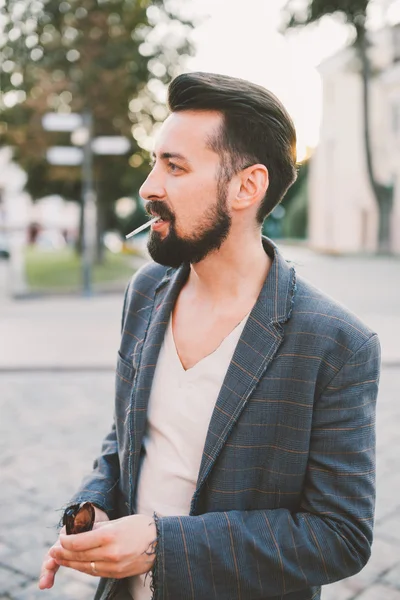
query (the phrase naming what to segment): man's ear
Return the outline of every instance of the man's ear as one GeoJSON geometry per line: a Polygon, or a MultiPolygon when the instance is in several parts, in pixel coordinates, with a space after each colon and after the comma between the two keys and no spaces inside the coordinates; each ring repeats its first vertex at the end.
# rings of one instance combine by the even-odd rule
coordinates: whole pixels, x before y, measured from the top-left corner
{"type": "Polygon", "coordinates": [[[238,174],[239,178],[239,185],[237,193],[232,202],[232,210],[242,210],[260,203],[263,197],[264,197],[269,185],[269,176],[268,169],[263,164],[255,164],[243,170],[238,174]]]}

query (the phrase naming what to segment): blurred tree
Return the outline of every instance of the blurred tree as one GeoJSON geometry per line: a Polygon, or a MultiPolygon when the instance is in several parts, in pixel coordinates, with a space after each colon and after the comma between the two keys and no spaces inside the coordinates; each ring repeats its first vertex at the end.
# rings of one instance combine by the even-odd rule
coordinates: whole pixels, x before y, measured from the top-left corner
{"type": "Polygon", "coordinates": [[[283,219],[282,228],[283,237],[288,238],[293,238],[304,239],[307,237],[308,223],[308,193],[307,189],[309,166],[309,159],[299,165],[298,172],[298,177],[294,185],[288,191],[282,203],[286,211],[283,219]]]}
{"type": "Polygon", "coordinates": [[[306,239],[308,234],[308,203],[307,178],[304,178],[299,185],[296,195],[292,199],[290,203],[287,207],[282,229],[283,236],[286,238],[302,239],[306,239]]]}
{"type": "Polygon", "coordinates": [[[273,238],[292,238],[305,239],[307,235],[308,219],[308,205],[307,184],[308,180],[309,160],[303,162],[298,164],[298,176],[296,180],[286,193],[281,203],[274,210],[264,222],[262,231],[264,235],[273,238]]]}
{"type": "Polygon", "coordinates": [[[2,65],[0,134],[3,143],[13,146],[15,159],[28,173],[27,189],[34,199],[53,193],[81,202],[81,167],[50,166],[45,159],[46,148],[55,145],[71,145],[70,134],[43,131],[42,114],[49,112],[81,112],[87,109],[93,115],[93,135],[126,135],[131,141],[131,154],[124,156],[94,156],[94,178],[98,211],[98,240],[107,225],[115,223],[113,210],[116,200],[123,196],[135,196],[148,171],[147,165],[151,131],[167,116],[164,101],[165,83],[182,71],[184,58],[192,51],[188,38],[193,23],[178,17],[172,0],[8,0],[0,0],[0,8],[3,2],[3,31],[0,35],[0,61],[2,65]]]}
{"type": "Polygon", "coordinates": [[[380,253],[390,253],[390,220],[393,202],[393,186],[389,186],[377,180],[373,163],[370,124],[370,85],[372,77],[372,71],[368,48],[368,38],[366,24],[368,6],[372,0],[306,0],[302,2],[297,0],[288,0],[284,10],[284,31],[300,26],[306,26],[316,22],[326,15],[341,15],[354,32],[354,47],[360,61],[360,66],[363,88],[363,108],[364,142],[367,170],[369,180],[378,208],[379,216],[378,239],[378,249],[380,253]]]}

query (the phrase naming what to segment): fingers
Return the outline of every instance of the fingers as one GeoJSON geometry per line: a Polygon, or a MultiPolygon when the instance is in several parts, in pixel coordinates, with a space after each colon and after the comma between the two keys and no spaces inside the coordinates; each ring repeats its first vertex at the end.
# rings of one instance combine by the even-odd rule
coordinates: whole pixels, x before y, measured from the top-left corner
{"type": "MultiPolygon", "coordinates": [[[[39,586],[39,589],[46,589],[51,588],[54,584],[55,576],[60,566],[54,559],[51,555],[52,551],[60,547],[60,543],[58,538],[55,544],[51,547],[49,551],[46,555],[43,561],[40,574],[38,586],[39,586]]],[[[64,532],[66,528],[62,528],[62,532],[64,532]]]]}
{"type": "Polygon", "coordinates": [[[102,561],[95,562],[95,572],[92,568],[91,562],[62,561],[60,563],[62,567],[70,568],[95,577],[117,578],[121,578],[123,573],[121,569],[118,565],[111,565],[107,561],[100,562],[102,561]]]}
{"type": "Polygon", "coordinates": [[[59,566],[54,559],[47,555],[43,563],[41,571],[38,585],[40,589],[47,589],[51,588],[54,584],[55,576],[59,568],[59,566]]]}
{"type": "Polygon", "coordinates": [[[88,575],[92,575],[95,577],[104,577],[106,570],[103,565],[107,563],[96,562],[96,569],[94,572],[92,568],[91,562],[80,562],[73,560],[61,560],[60,563],[62,567],[66,567],[70,569],[75,569],[75,571],[79,571],[88,575]]]}
{"type": "Polygon", "coordinates": [[[91,531],[77,534],[68,535],[60,535],[60,544],[64,549],[76,552],[91,550],[100,546],[109,541],[106,530],[109,523],[100,523],[91,531]]]}
{"type": "Polygon", "coordinates": [[[101,547],[79,552],[67,550],[61,546],[58,547],[51,549],[49,553],[53,560],[57,561],[57,563],[64,561],[85,562],[89,563],[93,561],[105,560],[106,558],[112,562],[113,558],[110,554],[110,550],[108,548],[108,553],[105,557],[105,547],[101,547]]]}

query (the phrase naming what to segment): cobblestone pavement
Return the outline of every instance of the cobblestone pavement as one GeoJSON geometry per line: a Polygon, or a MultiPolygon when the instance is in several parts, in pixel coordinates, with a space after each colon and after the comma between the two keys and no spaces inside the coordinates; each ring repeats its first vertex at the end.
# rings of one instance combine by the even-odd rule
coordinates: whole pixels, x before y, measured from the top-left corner
{"type": "Polygon", "coordinates": [[[2,485],[0,491],[0,597],[16,600],[75,600],[92,598],[97,579],[61,568],[57,577],[58,581],[52,590],[40,591],[37,587],[37,580],[43,556],[57,537],[57,524],[62,513],[62,506],[68,501],[82,477],[91,468],[92,460],[98,452],[101,442],[111,423],[113,398],[113,374],[111,370],[103,373],[33,374],[29,373],[7,374],[0,375],[0,411],[1,415],[0,436],[2,485]]]}
{"type": "MultiPolygon", "coordinates": [[[[61,568],[53,590],[40,591],[37,587],[37,579],[43,555],[57,537],[56,527],[63,505],[73,493],[81,478],[91,467],[92,459],[98,452],[102,437],[106,434],[111,420],[113,397],[113,374],[111,370],[102,372],[72,373],[0,373],[0,436],[2,485],[0,493],[0,599],[29,600],[91,600],[97,579],[61,568]]],[[[324,587],[323,600],[400,600],[400,435],[400,405],[397,400],[400,383],[400,369],[392,367],[383,370],[378,413],[378,493],[375,538],[371,560],[361,573],[345,581],[324,587]]]]}
{"type": "MultiPolygon", "coordinates": [[[[41,592],[37,587],[37,580],[43,556],[57,536],[57,524],[62,513],[62,507],[69,499],[99,451],[102,438],[108,432],[113,410],[113,375],[123,294],[90,298],[59,298],[0,303],[0,549],[0,600],[92,600],[96,578],[63,569],[58,572],[55,588],[41,592]]],[[[400,386],[400,304],[397,298],[400,278],[400,261],[393,259],[353,257],[329,257],[317,255],[304,248],[285,246],[280,248],[286,258],[294,261],[298,272],[356,312],[381,338],[384,364],[378,408],[378,490],[375,538],[371,560],[361,573],[347,580],[324,587],[323,600],[400,600],[400,419],[400,405],[397,399],[400,386]]]]}

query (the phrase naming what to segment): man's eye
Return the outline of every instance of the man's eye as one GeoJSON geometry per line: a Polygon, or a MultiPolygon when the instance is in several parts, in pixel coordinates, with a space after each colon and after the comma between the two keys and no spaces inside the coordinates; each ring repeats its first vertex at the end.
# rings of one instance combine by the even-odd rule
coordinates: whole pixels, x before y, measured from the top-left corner
{"type": "Polygon", "coordinates": [[[171,172],[178,172],[183,170],[183,169],[174,163],[170,162],[168,162],[168,167],[171,172]]]}

